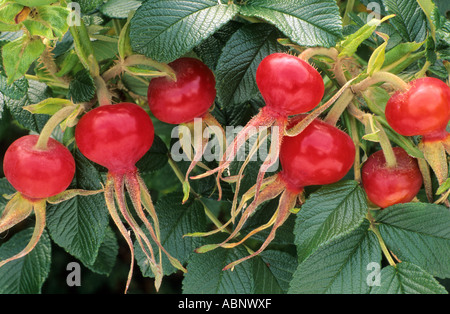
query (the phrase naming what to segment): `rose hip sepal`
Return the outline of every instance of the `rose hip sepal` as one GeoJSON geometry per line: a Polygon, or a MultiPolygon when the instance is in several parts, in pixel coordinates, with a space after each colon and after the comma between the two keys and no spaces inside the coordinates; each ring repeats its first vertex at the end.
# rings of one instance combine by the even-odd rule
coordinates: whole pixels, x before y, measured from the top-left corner
{"type": "Polygon", "coordinates": [[[137,215],[142,221],[160,250],[165,253],[174,267],[185,271],[184,267],[164,249],[160,242],[159,222],[149,193],[135,165],[151,147],[154,139],[154,127],[149,115],[138,105],[130,103],[121,103],[110,105],[103,105],[89,111],[80,119],[76,127],[75,134],[76,143],[81,153],[92,161],[107,168],[108,172],[104,191],[106,203],[111,217],[129,246],[131,253],[131,264],[125,291],[127,291],[132,277],[134,258],[134,248],[132,240],[126,227],[122,222],[121,214],[133,231],[142,250],[148,259],[151,268],[155,276],[155,287],[159,289],[163,275],[162,264],[157,262],[150,240],[129,211],[125,197],[125,186],[130,197],[137,215]],[[148,220],[142,206],[143,206],[153,221],[153,226],[148,220]],[[115,198],[119,209],[119,213],[116,208],[115,198]]]}
{"type": "Polygon", "coordinates": [[[27,135],[15,140],[8,148],[3,159],[3,167],[6,178],[17,192],[10,196],[0,219],[0,233],[4,232],[27,218],[34,211],[36,220],[35,227],[31,240],[21,252],[7,259],[0,262],[0,267],[7,263],[22,257],[32,251],[39,240],[46,225],[46,202],[54,204],[59,203],[78,195],[89,195],[98,193],[100,191],[87,191],[76,189],[66,190],[72,181],[75,171],[75,162],[69,150],[59,142],[51,138],[47,139],[44,148],[37,147],[39,135],[27,135]]]}
{"type": "Polygon", "coordinates": [[[409,82],[408,87],[405,91],[398,91],[393,94],[387,102],[385,111],[386,119],[390,126],[398,133],[405,136],[421,136],[422,138],[418,147],[423,153],[425,158],[432,168],[441,184],[447,179],[448,169],[446,154],[450,153],[450,135],[446,129],[450,119],[450,87],[442,81],[438,79],[429,77],[424,77],[409,82]]]}
{"type": "Polygon", "coordinates": [[[416,159],[408,155],[404,149],[399,147],[394,147],[393,149],[396,161],[395,165],[390,168],[387,164],[383,151],[380,150],[370,155],[363,165],[361,171],[361,175],[362,185],[370,202],[375,205],[383,209],[390,206],[401,203],[406,203],[412,201],[419,191],[423,183],[423,178],[416,159]]]}
{"type": "MultiPolygon", "coordinates": [[[[225,139],[225,133],[220,124],[209,112],[213,105],[216,97],[215,78],[213,72],[201,61],[197,59],[188,57],[182,57],[168,64],[173,70],[176,76],[176,80],[166,77],[154,78],[150,81],[147,94],[148,103],[150,110],[157,119],[166,123],[173,124],[179,124],[187,127],[191,131],[189,135],[182,133],[179,127],[179,136],[182,149],[192,161],[185,175],[185,181],[183,185],[184,197],[182,202],[185,203],[189,196],[190,187],[188,177],[196,165],[208,170],[210,169],[200,161],[209,139],[208,136],[204,136],[205,131],[212,131],[219,138],[225,139]],[[198,131],[196,125],[198,122],[201,126],[198,131]],[[195,138],[193,142],[187,139],[195,138]]],[[[219,195],[221,199],[221,193],[220,184],[217,184],[219,195]]],[[[219,140],[219,146],[224,144],[219,140]]]]}
{"type": "MultiPolygon", "coordinates": [[[[238,223],[228,238],[220,244],[213,244],[200,247],[196,251],[202,253],[209,251],[218,247],[231,248],[240,244],[256,233],[272,226],[270,233],[259,249],[250,255],[229,264],[224,269],[231,269],[238,264],[260,253],[268,246],[275,236],[276,231],[286,220],[295,207],[303,202],[304,194],[304,187],[312,185],[322,185],[334,183],[342,179],[352,167],[355,157],[355,146],[349,135],[335,127],[315,118],[301,133],[293,137],[286,137],[281,145],[280,152],[280,161],[282,169],[279,173],[263,179],[261,186],[256,184],[243,194],[239,205],[234,215],[238,214],[244,210],[238,223]],[[248,219],[260,204],[280,196],[277,210],[268,222],[250,232],[240,241],[233,243],[229,243],[240,231],[248,219]],[[251,199],[253,199],[249,206],[245,208],[251,199]],[[256,193],[259,187],[260,193],[256,193]]],[[[210,232],[189,234],[191,236],[206,236],[222,230],[228,225],[233,222],[233,218],[220,228],[210,232]]],[[[288,129],[295,125],[306,116],[300,115],[291,119],[288,125],[288,129]]]]}
{"type": "MultiPolygon", "coordinates": [[[[324,93],[324,82],[319,72],[305,61],[295,56],[284,53],[273,53],[264,58],[258,66],[256,73],[256,84],[265,102],[264,106],[257,115],[252,118],[228,146],[223,156],[221,166],[193,178],[201,178],[217,172],[220,180],[224,171],[228,168],[235,157],[241,146],[245,144],[246,140],[250,135],[260,134],[270,128],[271,132],[270,139],[270,151],[259,170],[256,183],[256,197],[258,196],[265,174],[277,161],[282,141],[285,136],[289,116],[297,115],[310,111],[320,103],[324,93]]],[[[236,182],[240,182],[240,176],[228,179],[236,182]]],[[[263,140],[258,143],[263,144],[263,140]]],[[[243,166],[247,165],[247,160],[243,166]]],[[[238,187],[235,194],[237,195],[238,187]]]]}

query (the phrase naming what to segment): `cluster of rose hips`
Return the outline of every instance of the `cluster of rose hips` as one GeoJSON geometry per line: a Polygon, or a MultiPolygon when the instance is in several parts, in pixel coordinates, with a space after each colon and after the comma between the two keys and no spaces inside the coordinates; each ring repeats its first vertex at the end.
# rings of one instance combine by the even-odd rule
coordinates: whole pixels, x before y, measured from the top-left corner
{"type": "MultiPolygon", "coordinates": [[[[241,215],[232,233],[222,243],[203,246],[196,252],[205,252],[218,247],[230,248],[238,245],[254,234],[266,228],[272,228],[266,240],[256,252],[227,266],[227,269],[263,251],[274,237],[276,231],[285,221],[294,207],[303,201],[303,193],[306,186],[331,184],[342,179],[354,165],[356,148],[354,141],[347,133],[318,118],[310,119],[308,113],[321,102],[325,91],[323,79],[317,70],[299,57],[283,53],[273,53],[262,60],[256,72],[256,83],[266,104],[226,148],[218,167],[205,172],[195,178],[216,174],[219,189],[223,175],[247,137],[250,129],[256,127],[279,128],[271,136],[270,154],[261,166],[254,186],[244,193],[238,205],[236,194],[231,211],[231,218],[224,226],[204,235],[220,231],[241,215]],[[276,212],[267,223],[251,232],[238,242],[231,243],[259,204],[278,197],[279,203],[276,212]],[[279,157],[281,171],[271,176],[264,175],[279,157]],[[303,126],[302,131],[291,133],[301,122],[303,126]]],[[[151,148],[154,137],[154,129],[149,113],[134,103],[101,105],[85,113],[76,126],[75,139],[80,152],[92,161],[109,169],[104,192],[110,215],[133,252],[133,243],[122,218],[126,221],[149,260],[158,283],[162,276],[162,266],[156,262],[155,253],[149,239],[127,207],[125,200],[125,189],[129,194],[137,214],[161,252],[166,253],[173,265],[183,270],[183,266],[160,245],[158,221],[148,192],[135,164],[151,148]],[[147,213],[153,220],[153,224],[146,219],[147,213]]],[[[7,205],[0,220],[1,233],[28,216],[34,209],[39,222],[32,240],[25,250],[0,265],[27,254],[36,244],[45,225],[45,201],[64,192],[71,184],[75,171],[75,162],[69,150],[54,139],[36,135],[28,135],[17,140],[7,150],[4,160],[4,171],[7,179],[18,192],[7,205]]],[[[169,64],[177,78],[162,77],[151,79],[148,90],[149,111],[158,119],[169,124],[189,124],[201,118],[205,126],[220,126],[210,112],[216,97],[215,78],[211,70],[199,60],[191,58],[181,58],[169,64]]],[[[450,88],[442,81],[432,78],[422,78],[410,82],[407,89],[394,93],[386,105],[386,119],[394,130],[404,136],[422,136],[422,146],[440,142],[448,150],[449,135],[446,128],[450,118],[450,88]]],[[[399,203],[411,202],[424,183],[416,160],[399,147],[393,147],[395,159],[388,164],[382,149],[368,157],[361,169],[361,182],[372,205],[383,208],[399,203]]],[[[186,175],[186,183],[188,187],[189,174],[199,159],[196,155],[186,175]]],[[[202,150],[196,146],[196,153],[201,155],[202,150]]],[[[129,279],[132,271],[132,260],[129,279]]]]}

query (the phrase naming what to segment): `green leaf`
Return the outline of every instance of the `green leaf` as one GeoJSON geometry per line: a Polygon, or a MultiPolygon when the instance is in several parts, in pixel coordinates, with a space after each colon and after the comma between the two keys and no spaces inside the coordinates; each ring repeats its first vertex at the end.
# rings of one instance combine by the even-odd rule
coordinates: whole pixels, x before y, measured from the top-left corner
{"type": "Polygon", "coordinates": [[[324,186],[317,191],[311,194],[301,208],[297,215],[294,233],[296,237],[295,240],[300,262],[304,259],[322,244],[338,236],[349,232],[361,224],[367,213],[368,208],[365,194],[356,181],[344,181],[340,183],[324,186]]]}
{"type": "Polygon", "coordinates": [[[386,52],[385,56],[385,60],[383,66],[382,71],[387,71],[396,74],[400,73],[402,71],[422,57],[424,56],[425,51],[415,52],[425,43],[421,42],[420,43],[412,42],[407,42],[405,43],[401,43],[397,45],[393,48],[386,52]]]}
{"type": "Polygon", "coordinates": [[[133,53],[130,40],[130,24],[132,16],[127,19],[127,21],[120,32],[118,40],[118,52],[120,59],[124,59],[128,56],[132,55],[133,53]]]}
{"type": "Polygon", "coordinates": [[[70,32],[73,38],[75,50],[81,62],[86,69],[91,73],[98,74],[99,72],[99,67],[95,58],[95,54],[88,31],[83,21],[77,26],[70,26],[70,32]]]}
{"type": "MultiPolygon", "coordinates": [[[[14,100],[18,100],[22,98],[26,93],[28,88],[28,83],[27,79],[23,78],[19,79],[15,81],[11,84],[8,84],[7,79],[7,77],[0,74],[0,93],[4,96],[5,96],[14,100]]],[[[0,68],[1,71],[3,69],[1,68],[0,68]]]]}
{"type": "Polygon", "coordinates": [[[49,97],[47,84],[46,85],[37,81],[28,80],[28,88],[24,94],[20,97],[18,92],[13,99],[0,93],[0,106],[7,106],[13,116],[19,124],[28,129],[39,133],[45,124],[49,117],[49,115],[33,114],[23,109],[23,107],[40,102],[49,97]]]}
{"type": "Polygon", "coordinates": [[[90,74],[88,70],[84,69],[78,71],[74,77],[70,82],[69,87],[68,97],[72,102],[77,103],[87,102],[91,100],[95,95],[96,90],[94,81],[90,74]]]}
{"type": "Polygon", "coordinates": [[[373,35],[373,33],[379,25],[387,20],[393,16],[387,16],[380,20],[373,18],[369,22],[361,27],[355,32],[345,37],[345,38],[339,45],[341,50],[340,55],[341,57],[346,56],[351,56],[356,53],[359,46],[366,40],[373,35]]]}
{"type": "Polygon", "coordinates": [[[254,269],[255,287],[254,294],[262,293],[266,294],[285,293],[288,291],[290,282],[297,266],[297,261],[295,257],[285,252],[274,250],[266,250],[256,257],[255,257],[253,269],[254,269]]]}
{"type": "Polygon", "coordinates": [[[433,0],[416,0],[419,5],[422,9],[427,18],[429,23],[428,24],[430,28],[430,32],[433,39],[435,40],[436,38],[436,28],[433,22],[433,13],[435,9],[435,4],[431,1],[433,0]]]}
{"type": "Polygon", "coordinates": [[[34,114],[45,114],[52,115],[54,114],[65,106],[69,106],[74,104],[69,100],[60,98],[48,98],[36,104],[33,104],[22,108],[34,114]]]}
{"type": "Polygon", "coordinates": [[[3,196],[7,196],[12,194],[16,192],[16,190],[14,188],[5,177],[1,178],[0,179],[0,216],[1,216],[4,209],[9,200],[3,196]]]}
{"type": "Polygon", "coordinates": [[[94,10],[100,6],[102,3],[103,5],[104,0],[74,0],[74,2],[76,2],[80,4],[81,12],[84,13],[88,13],[94,10]]]}
{"type": "Polygon", "coordinates": [[[342,24],[338,7],[334,0],[249,0],[241,8],[240,13],[247,16],[260,18],[274,25],[288,37],[293,41],[302,46],[313,46],[334,47],[336,43],[342,36],[342,24]]]}
{"type": "Polygon", "coordinates": [[[384,39],[384,43],[378,46],[372,54],[368,62],[367,71],[367,72],[370,76],[379,71],[383,65],[383,64],[385,60],[386,47],[388,43],[389,37],[388,35],[380,33],[377,32],[378,35],[384,39]]]}
{"type": "Polygon", "coordinates": [[[35,18],[26,20],[23,23],[27,28],[31,35],[42,36],[49,39],[61,39],[68,30],[69,26],[67,22],[67,18],[69,14],[69,10],[67,8],[58,6],[40,6],[36,8],[35,18]]]}
{"type": "MultiPolygon", "coordinates": [[[[159,221],[161,233],[161,243],[166,250],[183,264],[186,262],[192,253],[200,244],[198,238],[190,237],[182,237],[192,230],[204,231],[204,227],[206,223],[205,215],[203,205],[198,201],[192,201],[185,204],[181,204],[182,195],[178,193],[174,193],[166,196],[158,201],[155,206],[159,221]]],[[[136,259],[144,276],[154,277],[146,260],[146,256],[135,242],[136,255],[136,259]]],[[[176,271],[163,252],[163,266],[164,274],[170,274],[176,271]]],[[[158,250],[156,244],[152,246],[156,253],[158,250]]]]}
{"type": "Polygon", "coordinates": [[[104,4],[100,9],[103,14],[111,18],[126,19],[131,11],[135,10],[141,6],[142,1],[138,0],[110,0],[104,4]]]}
{"type": "MultiPolygon", "coordinates": [[[[206,253],[199,253],[193,254],[188,263],[187,268],[187,272],[184,277],[183,282],[183,293],[188,294],[250,294],[254,292],[253,259],[249,261],[236,266],[233,271],[223,271],[222,269],[228,264],[249,254],[245,248],[239,246],[232,249],[219,248],[206,253]]],[[[207,239],[213,243],[219,243],[223,237],[214,236],[207,239]]]]}
{"type": "Polygon", "coordinates": [[[424,13],[417,2],[418,1],[390,0],[382,0],[389,14],[396,14],[390,21],[400,34],[405,42],[422,42],[425,40],[427,33],[427,20],[424,13]]]}
{"type": "Polygon", "coordinates": [[[222,53],[217,63],[215,72],[216,76],[218,100],[222,106],[238,105],[250,100],[259,94],[255,77],[257,68],[262,59],[271,53],[287,50],[277,42],[277,38],[281,35],[276,28],[270,25],[256,23],[258,24],[250,24],[242,27],[233,34],[222,50],[222,53]]]}
{"type": "Polygon", "coordinates": [[[56,2],[56,0],[13,0],[13,2],[15,2],[19,3],[23,5],[27,5],[33,7],[39,6],[46,5],[56,2]]]}
{"type": "Polygon", "coordinates": [[[6,24],[5,26],[15,25],[15,17],[23,10],[24,6],[20,4],[14,3],[6,3],[10,1],[6,0],[0,0],[0,22],[6,24]]]}
{"type": "Polygon", "coordinates": [[[27,72],[31,65],[45,50],[45,46],[41,40],[42,39],[30,39],[25,35],[13,41],[9,42],[3,46],[2,50],[3,64],[5,72],[8,78],[7,82],[10,84],[23,76],[27,72]]]}
{"type": "Polygon", "coordinates": [[[135,51],[158,61],[165,62],[170,62],[190,51],[204,40],[210,36],[223,25],[232,19],[238,13],[238,6],[231,4],[230,5],[220,4],[216,1],[212,0],[159,0],[155,1],[148,1],[142,4],[137,10],[131,21],[130,28],[130,33],[131,45],[135,51]]]}
{"type": "Polygon", "coordinates": [[[153,172],[165,166],[168,161],[168,149],[166,145],[158,135],[155,136],[153,143],[149,151],[136,163],[136,167],[138,168],[141,173],[153,172]]]}
{"type": "Polygon", "coordinates": [[[369,279],[371,278],[372,266],[372,262],[379,266],[381,262],[381,249],[375,235],[369,229],[369,223],[366,219],[359,227],[350,232],[325,243],[303,261],[299,265],[290,284],[289,293],[324,294],[324,293],[337,294],[359,294],[369,292],[370,287],[369,279]]]}
{"type": "Polygon", "coordinates": [[[116,262],[117,257],[119,249],[118,241],[113,230],[108,226],[106,230],[105,236],[101,245],[98,252],[97,257],[94,263],[90,265],[86,265],[90,270],[96,273],[106,275],[110,275],[116,262]]]}
{"type": "Polygon", "coordinates": [[[380,286],[374,286],[370,292],[373,294],[448,294],[444,287],[440,285],[438,281],[432,276],[416,265],[407,262],[403,262],[393,266],[388,266],[382,269],[381,272],[380,286]]]}
{"type": "Polygon", "coordinates": [[[450,213],[446,207],[440,205],[421,203],[408,203],[395,205],[387,208],[382,211],[375,217],[381,234],[388,248],[402,261],[414,263],[432,275],[442,278],[450,278],[450,213]]]}
{"type": "Polygon", "coordinates": [[[232,20],[223,26],[212,35],[205,40],[199,45],[195,47],[193,51],[197,54],[200,58],[210,69],[214,71],[216,67],[218,61],[221,55],[222,50],[232,35],[238,30],[242,27],[243,23],[232,20]]]}
{"type": "MultiPolygon", "coordinates": [[[[36,294],[41,292],[44,283],[50,271],[51,257],[51,244],[50,239],[46,231],[44,231],[39,241],[33,250],[24,257],[10,262],[0,268],[0,294],[36,294]]],[[[32,235],[34,228],[32,227],[19,232],[11,237],[7,242],[0,246],[0,260],[3,260],[20,252],[28,243],[32,235]]]]}
{"type": "MultiPolygon", "coordinates": [[[[105,204],[103,192],[98,194],[87,196],[77,196],[71,199],[56,205],[49,205],[47,216],[47,226],[51,236],[55,243],[62,247],[69,253],[79,259],[86,265],[90,265],[94,263],[98,255],[99,249],[102,244],[109,221],[108,211],[105,204]]],[[[101,183],[101,177],[99,173],[91,163],[77,150],[74,157],[76,162],[77,170],[75,177],[77,188],[89,190],[97,190],[102,188],[101,183]]]]}

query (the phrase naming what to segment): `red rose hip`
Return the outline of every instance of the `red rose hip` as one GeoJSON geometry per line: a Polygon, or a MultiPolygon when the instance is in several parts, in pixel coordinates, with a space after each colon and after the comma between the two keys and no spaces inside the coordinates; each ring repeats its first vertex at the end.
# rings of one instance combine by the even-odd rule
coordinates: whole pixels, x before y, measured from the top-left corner
{"type": "Polygon", "coordinates": [[[204,63],[197,59],[184,57],[174,61],[168,64],[176,72],[176,81],[165,77],[155,78],[151,80],[148,88],[148,101],[150,109],[154,116],[161,121],[172,124],[179,124],[189,122],[195,118],[201,117],[206,114],[214,102],[216,95],[215,82],[215,78],[212,72],[204,63]]]}
{"type": "Polygon", "coordinates": [[[135,104],[129,103],[120,103],[122,104],[107,105],[101,106],[91,110],[82,117],[77,125],[75,134],[76,142],[82,154],[91,160],[105,167],[112,173],[123,173],[129,171],[134,171],[136,162],[143,157],[146,152],[150,149],[154,139],[154,130],[152,122],[148,114],[142,108],[135,104]]]}
{"type": "Polygon", "coordinates": [[[389,125],[398,133],[405,136],[413,136],[422,135],[424,140],[442,140],[447,136],[446,127],[450,118],[450,87],[440,80],[435,78],[427,77],[417,79],[409,83],[409,88],[405,91],[398,91],[392,95],[386,105],[385,114],[389,125]]]}
{"type": "MultiPolygon", "coordinates": [[[[355,156],[355,146],[349,135],[335,127],[317,119],[295,137],[284,137],[280,151],[280,161],[282,168],[280,175],[286,183],[291,189],[301,189],[306,186],[330,184],[338,181],[346,175],[353,165],[355,156]]],[[[300,120],[294,119],[291,124],[295,124],[300,120]]]]}
{"type": "Polygon", "coordinates": [[[73,178],[75,171],[75,164],[74,159],[69,150],[59,142],[49,137],[46,150],[36,149],[35,146],[39,137],[38,135],[27,135],[18,139],[10,145],[5,154],[3,164],[5,176],[12,186],[23,195],[29,198],[36,199],[41,199],[50,197],[58,194],[67,189],[73,178]]]}
{"type": "Polygon", "coordinates": [[[414,199],[421,187],[423,182],[422,176],[416,159],[408,155],[405,150],[399,147],[394,147],[393,149],[396,159],[396,166],[392,167],[387,166],[385,157],[382,150],[376,152],[370,156],[362,166],[362,184],[369,200],[378,207],[385,208],[400,203],[407,203],[414,199]]]}

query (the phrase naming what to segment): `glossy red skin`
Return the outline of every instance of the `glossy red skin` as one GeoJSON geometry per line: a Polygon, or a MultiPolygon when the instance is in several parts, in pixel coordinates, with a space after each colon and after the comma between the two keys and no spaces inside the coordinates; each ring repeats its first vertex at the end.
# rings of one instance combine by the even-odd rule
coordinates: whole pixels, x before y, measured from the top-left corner
{"type": "Polygon", "coordinates": [[[165,77],[155,78],[151,80],[148,88],[148,101],[150,109],[154,116],[161,121],[172,124],[178,124],[190,122],[195,118],[200,118],[208,111],[214,102],[216,95],[215,83],[215,78],[213,73],[204,63],[197,59],[184,57],[169,63],[169,66],[175,71],[177,80],[175,81],[165,77]]]}
{"type": "Polygon", "coordinates": [[[378,151],[371,155],[362,166],[362,184],[370,201],[377,206],[384,208],[400,203],[406,203],[411,201],[418,193],[423,183],[422,175],[418,166],[417,160],[408,155],[402,148],[398,147],[393,148],[397,161],[397,166],[394,168],[387,167],[383,151],[378,151]]]}
{"type": "Polygon", "coordinates": [[[324,93],[324,83],[322,78],[318,71],[306,62],[295,56],[283,53],[273,53],[264,58],[259,65],[256,72],[256,82],[262,96],[265,101],[267,107],[279,115],[286,116],[304,113],[312,109],[318,105],[322,98],[324,93]]]}
{"type": "Polygon", "coordinates": [[[27,135],[18,139],[10,145],[5,154],[3,164],[5,176],[12,186],[23,195],[31,199],[41,199],[50,197],[58,194],[67,189],[73,179],[75,171],[75,162],[73,157],[69,150],[63,145],[52,138],[48,139],[47,150],[39,150],[34,147],[38,141],[39,135],[27,135]]]}
{"type": "Polygon", "coordinates": [[[353,165],[355,157],[355,147],[353,142],[349,135],[335,127],[320,120],[316,119],[298,135],[294,137],[289,137],[285,136],[280,150],[280,161],[282,168],[280,174],[291,190],[300,190],[305,186],[330,184],[339,181],[346,175],[353,165]]]}
{"type": "Polygon", "coordinates": [[[425,77],[427,78],[420,78],[410,82],[410,88],[405,92],[398,91],[392,95],[387,103],[385,111],[386,118],[390,126],[398,133],[405,136],[414,136],[421,135],[429,139],[442,139],[447,136],[446,127],[450,118],[450,87],[440,80],[435,78],[425,77]]]}
{"type": "Polygon", "coordinates": [[[75,136],[76,142],[81,153],[89,159],[105,167],[112,173],[123,173],[136,170],[135,164],[150,148],[154,139],[154,129],[153,124],[148,114],[142,108],[135,104],[129,103],[122,103],[120,104],[106,105],[98,107],[88,112],[81,118],[76,127],[75,136]]]}

